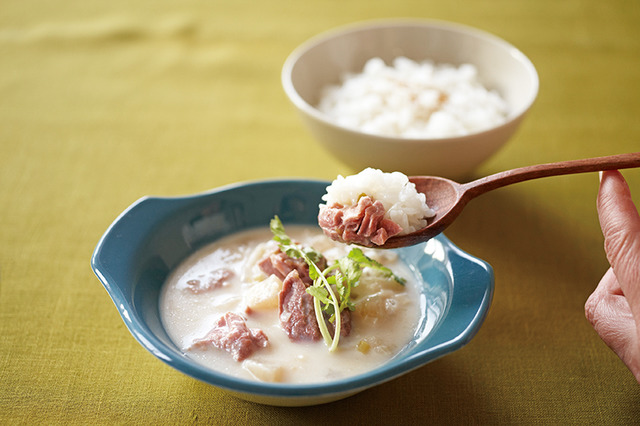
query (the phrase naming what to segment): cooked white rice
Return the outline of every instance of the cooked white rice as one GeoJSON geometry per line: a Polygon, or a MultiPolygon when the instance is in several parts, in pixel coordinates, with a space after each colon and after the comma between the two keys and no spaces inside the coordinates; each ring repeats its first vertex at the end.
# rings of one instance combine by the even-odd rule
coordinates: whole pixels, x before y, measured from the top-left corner
{"type": "Polygon", "coordinates": [[[507,103],[494,91],[489,91],[480,83],[476,67],[468,63],[458,67],[448,64],[436,64],[430,61],[417,62],[405,57],[397,57],[389,67],[381,58],[372,58],[366,64],[361,74],[343,74],[341,84],[324,87],[317,108],[339,125],[372,134],[417,138],[439,138],[459,136],[482,131],[505,122],[509,111],[507,103]]]}
{"type": "Polygon", "coordinates": [[[386,211],[385,218],[392,220],[401,226],[403,230],[400,235],[410,233],[422,228],[427,224],[426,218],[432,217],[434,213],[426,204],[425,195],[417,192],[414,184],[409,181],[407,176],[400,172],[385,173],[378,169],[368,168],[359,173],[345,177],[339,175],[327,188],[327,193],[323,195],[322,199],[328,207],[338,203],[344,206],[356,205],[363,194],[369,195],[373,200],[382,202],[386,211]]]}

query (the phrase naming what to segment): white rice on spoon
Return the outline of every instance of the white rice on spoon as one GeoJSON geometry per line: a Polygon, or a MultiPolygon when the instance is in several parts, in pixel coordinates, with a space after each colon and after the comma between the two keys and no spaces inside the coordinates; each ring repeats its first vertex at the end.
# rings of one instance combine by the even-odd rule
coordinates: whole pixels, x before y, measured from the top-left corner
{"type": "Polygon", "coordinates": [[[346,206],[356,205],[361,196],[367,195],[383,204],[386,211],[385,218],[389,219],[398,224],[402,229],[401,235],[407,234],[423,228],[427,225],[427,219],[435,215],[434,211],[427,206],[424,194],[417,192],[414,184],[410,182],[407,176],[400,172],[385,173],[378,169],[368,168],[359,173],[345,177],[339,175],[327,188],[327,192],[322,198],[326,206],[331,206],[337,203],[346,206]]]}

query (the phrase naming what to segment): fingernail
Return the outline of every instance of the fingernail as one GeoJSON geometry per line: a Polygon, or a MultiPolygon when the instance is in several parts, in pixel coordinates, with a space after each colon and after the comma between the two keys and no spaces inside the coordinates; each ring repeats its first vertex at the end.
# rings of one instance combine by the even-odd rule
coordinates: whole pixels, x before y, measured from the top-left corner
{"type": "Polygon", "coordinates": [[[603,175],[603,171],[599,171],[598,173],[599,177],[599,181],[602,181],[603,175]]]}

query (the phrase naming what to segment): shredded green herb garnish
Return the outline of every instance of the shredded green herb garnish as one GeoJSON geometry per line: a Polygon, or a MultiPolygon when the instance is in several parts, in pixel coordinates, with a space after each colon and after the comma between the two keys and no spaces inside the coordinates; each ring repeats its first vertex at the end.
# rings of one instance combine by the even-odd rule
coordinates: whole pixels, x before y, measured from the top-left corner
{"type": "Polygon", "coordinates": [[[351,298],[351,290],[358,285],[364,268],[368,267],[377,271],[388,278],[392,278],[401,285],[405,284],[406,280],[396,275],[388,268],[368,257],[358,248],[352,248],[348,255],[337,260],[331,265],[321,271],[317,265],[324,256],[312,248],[301,246],[292,241],[286,233],[283,225],[277,215],[270,221],[270,228],[273,234],[273,238],[279,245],[281,251],[293,258],[302,258],[309,267],[309,274],[314,284],[306,289],[307,293],[314,297],[314,309],[321,334],[330,351],[334,351],[338,346],[341,328],[341,314],[344,309],[355,310],[355,306],[351,298]],[[334,333],[332,337],[325,321],[324,312],[329,316],[329,322],[334,323],[334,333]]]}

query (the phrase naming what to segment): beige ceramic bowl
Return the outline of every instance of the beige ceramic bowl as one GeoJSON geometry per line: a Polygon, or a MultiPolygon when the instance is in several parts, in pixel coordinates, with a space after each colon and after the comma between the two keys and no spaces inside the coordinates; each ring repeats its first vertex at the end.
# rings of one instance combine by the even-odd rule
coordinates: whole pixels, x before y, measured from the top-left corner
{"type": "Polygon", "coordinates": [[[388,172],[397,170],[409,175],[437,175],[457,179],[467,176],[505,144],[518,127],[537,96],[539,83],[537,72],[529,59],[515,47],[491,34],[461,25],[438,21],[399,20],[362,23],[327,32],[311,39],[298,48],[287,58],[282,71],[282,82],[284,90],[317,140],[336,157],[357,171],[371,166],[388,172]],[[347,72],[361,72],[366,61],[378,56],[388,63],[398,56],[404,56],[416,61],[431,60],[437,63],[462,64],[467,62],[476,66],[483,86],[498,92],[507,102],[511,111],[507,122],[495,128],[461,137],[430,139],[391,137],[368,134],[336,125],[324,114],[315,108],[322,88],[331,84],[338,84],[342,75],[347,72]]]}

